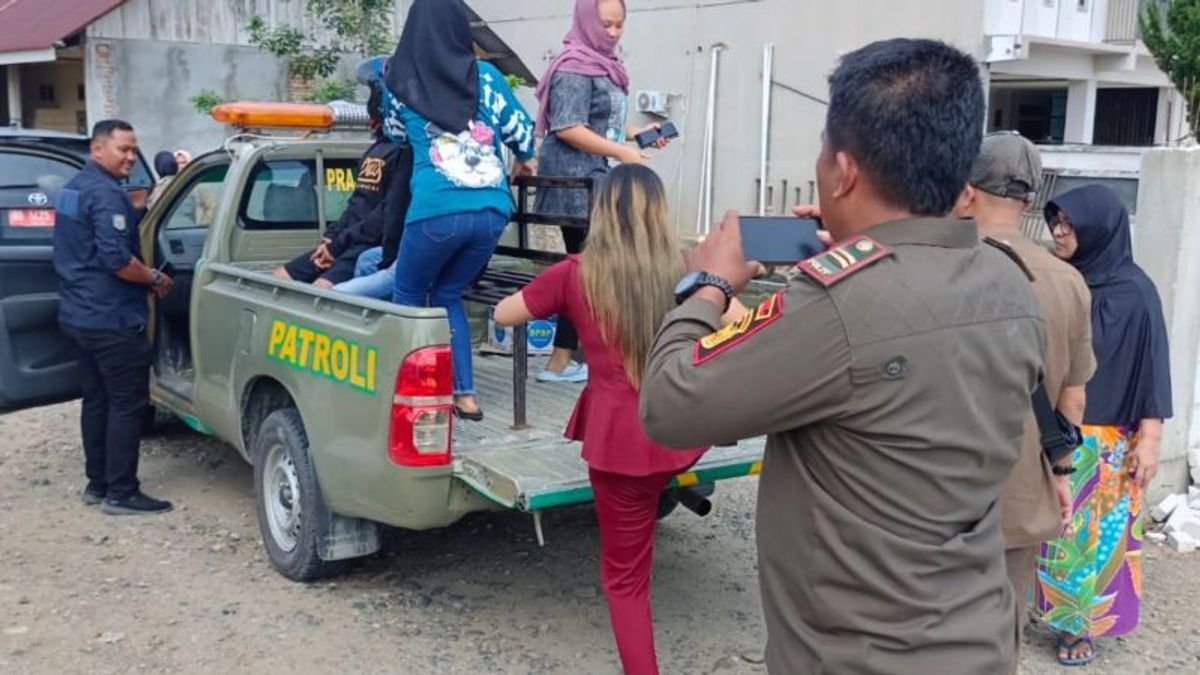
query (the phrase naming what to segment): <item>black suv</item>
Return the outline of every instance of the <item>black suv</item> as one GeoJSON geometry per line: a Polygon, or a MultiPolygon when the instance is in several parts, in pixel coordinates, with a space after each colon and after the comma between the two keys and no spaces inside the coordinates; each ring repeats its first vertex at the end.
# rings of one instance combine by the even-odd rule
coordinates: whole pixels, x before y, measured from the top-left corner
{"type": "MultiPolygon", "coordinates": [[[[83,167],[89,156],[89,137],[52,131],[15,128],[0,128],[0,232],[0,242],[11,243],[47,238],[55,222],[53,207],[54,194],[83,167]]],[[[143,156],[139,160],[126,184],[151,189],[155,180],[143,156]]]]}
{"type": "MultiPolygon", "coordinates": [[[[75,392],[78,375],[73,349],[58,330],[58,281],[51,263],[55,221],[54,201],[56,192],[80,171],[90,155],[88,137],[51,131],[0,128],[0,383],[6,393],[14,391],[20,401],[51,402],[64,399],[63,392],[75,392]]],[[[150,188],[155,178],[142,156],[126,185],[150,188]]],[[[13,407],[13,402],[0,395],[0,408],[13,407]]]]}

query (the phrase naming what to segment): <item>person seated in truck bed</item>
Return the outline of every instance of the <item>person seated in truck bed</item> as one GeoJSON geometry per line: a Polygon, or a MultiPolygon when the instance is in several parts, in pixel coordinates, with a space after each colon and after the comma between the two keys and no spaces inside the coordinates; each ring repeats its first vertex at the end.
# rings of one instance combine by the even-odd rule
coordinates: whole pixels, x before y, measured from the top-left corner
{"type": "Polygon", "coordinates": [[[357,260],[360,254],[383,243],[389,222],[402,221],[409,199],[409,179],[411,175],[412,157],[407,145],[393,140],[393,136],[384,132],[383,94],[381,86],[373,85],[368,105],[370,124],[375,141],[362,157],[354,191],[341,218],[327,228],[317,248],[302,254],[274,271],[275,276],[313,284],[321,288],[331,288],[354,277],[357,260]]]}

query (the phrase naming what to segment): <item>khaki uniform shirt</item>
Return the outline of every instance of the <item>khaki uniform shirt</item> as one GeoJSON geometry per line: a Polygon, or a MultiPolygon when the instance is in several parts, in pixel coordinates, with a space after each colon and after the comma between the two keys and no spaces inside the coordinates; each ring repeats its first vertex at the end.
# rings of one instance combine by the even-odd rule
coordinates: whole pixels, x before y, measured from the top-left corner
{"type": "MultiPolygon", "coordinates": [[[[1091,297],[1085,281],[1077,270],[1018,232],[980,228],[981,236],[990,237],[1008,245],[1018,254],[1034,277],[1033,286],[1046,327],[1044,381],[1051,404],[1056,404],[1064,388],[1085,385],[1096,368],[1091,343],[1091,297]]],[[[1006,485],[1002,501],[1002,520],[1007,549],[1027,548],[1059,535],[1062,529],[1054,477],[1042,449],[1036,420],[1031,413],[1026,422],[1021,456],[1006,485]]]]}
{"type": "Polygon", "coordinates": [[[699,298],[687,302],[667,317],[649,359],[641,397],[642,420],[651,438],[672,447],[694,447],[768,434],[759,492],[757,534],[761,590],[768,632],[767,668],[773,674],[927,675],[1008,672],[1015,656],[1014,603],[1005,573],[998,501],[1004,482],[1018,458],[1024,422],[1041,369],[1044,329],[1029,280],[1003,252],[981,243],[974,222],[948,219],[918,219],[881,224],[818,259],[815,274],[797,273],[784,291],[765,302],[747,319],[721,330],[719,308],[699,298]],[[878,243],[891,251],[878,258],[878,243]]]}

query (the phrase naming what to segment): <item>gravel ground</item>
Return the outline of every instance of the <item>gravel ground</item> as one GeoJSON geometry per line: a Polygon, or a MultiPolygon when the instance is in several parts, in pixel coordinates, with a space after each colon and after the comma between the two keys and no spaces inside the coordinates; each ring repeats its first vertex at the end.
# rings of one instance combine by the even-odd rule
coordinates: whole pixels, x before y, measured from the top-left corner
{"type": "MultiPolygon", "coordinates": [[[[81,504],[76,496],[83,483],[74,403],[0,417],[0,596],[0,673],[255,673],[267,671],[309,673],[615,673],[618,669],[598,580],[596,524],[588,508],[557,512],[546,516],[547,546],[537,547],[530,518],[514,513],[477,514],[446,530],[424,533],[388,532],[386,549],[340,579],[308,585],[294,584],[276,574],[264,557],[254,516],[250,468],[228,446],[177,427],[144,442],[141,474],[146,492],[176,501],[176,511],[158,518],[112,518],[81,504]]],[[[753,551],[754,480],[742,479],[719,486],[712,515],[702,520],[682,509],[663,522],[658,539],[655,591],[657,639],[663,673],[757,673],[763,635],[753,551]]],[[[1151,544],[1147,556],[1147,597],[1142,630],[1127,638],[1104,642],[1090,674],[1200,673],[1200,614],[1194,599],[1200,589],[1196,560],[1151,544]]],[[[1047,639],[1033,630],[1024,652],[1021,673],[1058,673],[1047,639]]]]}

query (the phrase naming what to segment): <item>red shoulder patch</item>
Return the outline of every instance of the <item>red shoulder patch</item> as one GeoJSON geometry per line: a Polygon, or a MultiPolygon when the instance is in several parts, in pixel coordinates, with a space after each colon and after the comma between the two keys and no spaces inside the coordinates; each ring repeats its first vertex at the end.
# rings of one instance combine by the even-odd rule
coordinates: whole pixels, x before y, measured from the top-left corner
{"type": "Polygon", "coordinates": [[[755,309],[749,312],[742,318],[716,332],[704,337],[695,344],[693,365],[701,365],[711,360],[725,351],[745,341],[755,334],[781,318],[783,314],[783,297],[780,291],[765,300],[755,309]]]}
{"type": "Polygon", "coordinates": [[[799,269],[823,285],[827,287],[885,257],[892,254],[891,250],[867,236],[861,235],[845,241],[823,253],[803,261],[798,265],[799,269]]]}

